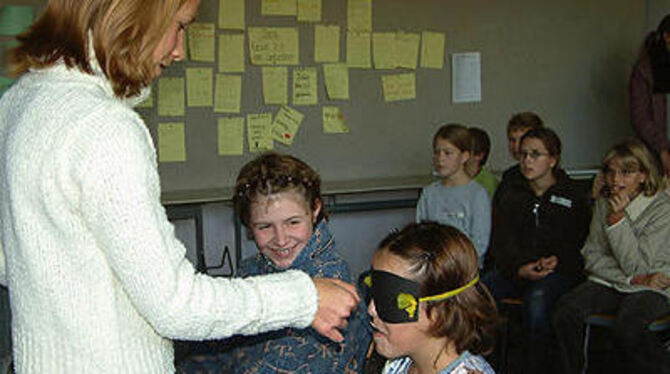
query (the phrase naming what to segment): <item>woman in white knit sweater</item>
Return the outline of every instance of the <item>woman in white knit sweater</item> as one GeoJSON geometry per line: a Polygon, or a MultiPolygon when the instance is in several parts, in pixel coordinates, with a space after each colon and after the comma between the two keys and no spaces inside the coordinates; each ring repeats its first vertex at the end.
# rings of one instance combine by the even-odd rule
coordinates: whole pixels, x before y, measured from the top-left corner
{"type": "Polygon", "coordinates": [[[193,21],[201,0],[50,0],[45,12],[28,32],[18,37],[20,45],[12,51],[12,61],[21,79],[0,99],[0,222],[3,250],[0,254],[0,283],[9,287],[12,313],[13,354],[17,373],[166,373],[174,371],[171,339],[216,339],[237,333],[252,334],[287,326],[305,327],[310,325],[333,340],[341,340],[339,330],[358,300],[353,286],[335,280],[313,279],[297,271],[268,276],[233,280],[211,278],[195,273],[161,206],[155,151],[147,128],[131,106],[146,97],[146,88],[174,60],[183,60],[185,27],[193,21]]]}

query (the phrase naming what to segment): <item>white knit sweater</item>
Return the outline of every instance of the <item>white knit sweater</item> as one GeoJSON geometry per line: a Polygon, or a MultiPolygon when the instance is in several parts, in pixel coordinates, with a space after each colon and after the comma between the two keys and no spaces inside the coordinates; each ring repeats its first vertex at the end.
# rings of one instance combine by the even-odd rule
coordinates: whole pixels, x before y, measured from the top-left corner
{"type": "Polygon", "coordinates": [[[252,334],[285,326],[306,327],[316,314],[317,294],[312,281],[305,273],[291,272],[256,278],[228,280],[198,275],[185,256],[185,248],[176,238],[160,201],[160,190],[155,151],[147,128],[128,103],[115,98],[109,83],[99,71],[90,75],[58,65],[51,68],[26,74],[0,99],[0,218],[4,260],[0,257],[0,282],[9,286],[12,314],[13,350],[17,373],[170,373],[174,371],[171,338],[190,339],[222,338],[237,333],[252,334]]]}

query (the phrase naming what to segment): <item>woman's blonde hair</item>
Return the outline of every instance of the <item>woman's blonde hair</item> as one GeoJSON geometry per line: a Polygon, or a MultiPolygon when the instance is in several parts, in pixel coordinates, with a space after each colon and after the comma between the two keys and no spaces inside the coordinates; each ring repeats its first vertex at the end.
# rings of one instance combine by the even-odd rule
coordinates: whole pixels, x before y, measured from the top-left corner
{"type": "Polygon", "coordinates": [[[93,73],[90,61],[88,42],[88,31],[92,35],[96,58],[103,72],[111,82],[115,93],[119,97],[130,97],[138,94],[142,88],[149,85],[153,77],[154,66],[153,53],[169,26],[175,14],[188,0],[50,0],[45,11],[29,30],[17,37],[19,45],[11,50],[9,60],[13,73],[18,76],[31,68],[42,68],[50,66],[62,59],[69,68],[75,67],[89,74],[93,73]]]}
{"type": "Polygon", "coordinates": [[[654,157],[645,145],[639,140],[635,138],[628,138],[613,146],[606,154],[602,162],[603,168],[607,168],[610,163],[615,159],[619,159],[626,170],[638,170],[647,176],[641,187],[641,191],[646,196],[651,196],[655,194],[665,186],[662,178],[657,169],[654,157]]]}

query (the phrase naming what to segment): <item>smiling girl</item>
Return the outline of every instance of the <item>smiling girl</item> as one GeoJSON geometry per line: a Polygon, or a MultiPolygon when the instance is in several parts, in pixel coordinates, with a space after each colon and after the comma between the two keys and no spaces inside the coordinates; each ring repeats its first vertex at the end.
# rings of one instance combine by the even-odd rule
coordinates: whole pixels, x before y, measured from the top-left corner
{"type": "Polygon", "coordinates": [[[453,227],[431,222],[411,224],[399,232],[392,233],[383,240],[373,257],[371,274],[366,282],[371,288],[372,299],[367,309],[372,319],[375,348],[379,354],[390,359],[383,370],[383,374],[460,374],[473,373],[490,374],[494,371],[480,355],[488,353],[493,345],[493,336],[498,320],[495,304],[484,285],[479,280],[476,252],[466,236],[453,227]]]}
{"type": "MultiPolygon", "coordinates": [[[[328,277],[350,282],[351,278],[348,265],[336,251],[334,239],[327,225],[327,216],[321,193],[321,180],[319,175],[306,163],[292,156],[273,153],[266,153],[246,164],[239,173],[233,198],[236,214],[253,238],[259,251],[256,256],[243,260],[237,271],[237,276],[245,277],[283,272],[287,270],[300,270],[313,277],[328,277]]],[[[346,326],[340,326],[344,340],[338,344],[323,338],[311,328],[302,329],[290,328],[256,336],[235,338],[222,342],[218,353],[202,357],[195,357],[181,365],[181,372],[214,373],[267,373],[271,372],[312,373],[360,373],[370,338],[366,314],[362,302],[358,309],[353,312],[346,326]]]]}

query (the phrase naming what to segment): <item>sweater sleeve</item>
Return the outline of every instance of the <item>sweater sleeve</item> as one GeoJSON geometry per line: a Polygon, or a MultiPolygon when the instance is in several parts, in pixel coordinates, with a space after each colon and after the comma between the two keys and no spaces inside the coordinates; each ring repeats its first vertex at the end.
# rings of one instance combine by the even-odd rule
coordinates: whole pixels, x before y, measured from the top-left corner
{"type": "Polygon", "coordinates": [[[666,149],[670,146],[665,130],[665,126],[659,126],[654,119],[653,96],[651,68],[649,59],[644,51],[634,66],[630,80],[630,111],[632,124],[634,129],[638,136],[656,152],[666,149]]]}
{"type": "MultiPolygon", "coordinates": [[[[473,200],[472,207],[473,211],[471,216],[472,238],[473,243],[477,252],[479,267],[483,267],[484,258],[488,248],[491,232],[491,204],[486,190],[482,188],[478,188],[473,200]]],[[[480,187],[477,183],[476,187],[480,187]]]]}
{"type": "Polygon", "coordinates": [[[177,239],[160,202],[160,185],[155,163],[155,154],[149,135],[139,117],[108,113],[91,121],[106,123],[90,130],[73,151],[79,162],[72,172],[75,184],[80,186],[79,206],[83,221],[105,255],[110,268],[136,309],[159,334],[169,338],[192,339],[209,339],[226,337],[236,333],[253,334],[286,326],[305,327],[313,321],[317,305],[317,293],[314,284],[306,274],[293,271],[267,276],[242,279],[221,279],[195,273],[194,268],[185,257],[185,248],[177,239]]]}
{"type": "Polygon", "coordinates": [[[663,249],[670,241],[670,206],[666,204],[659,204],[658,200],[651,203],[647,209],[653,209],[653,212],[648,212],[651,216],[645,226],[636,232],[628,216],[616,224],[607,228],[606,233],[614,256],[627,276],[651,273],[657,266],[657,252],[663,249]]]}
{"type": "Polygon", "coordinates": [[[581,251],[585,264],[585,269],[588,274],[610,282],[619,283],[625,282],[626,276],[614,257],[609,247],[604,229],[606,222],[607,203],[605,199],[601,198],[597,202],[591,222],[589,234],[581,251]]]}
{"type": "Polygon", "coordinates": [[[0,285],[3,286],[7,286],[6,272],[6,268],[4,252],[4,251],[2,246],[0,242],[0,285]]]}
{"type": "Polygon", "coordinates": [[[424,220],[428,220],[427,200],[426,193],[426,188],[424,187],[421,192],[421,194],[418,201],[416,209],[416,222],[419,223],[424,220]]]}

